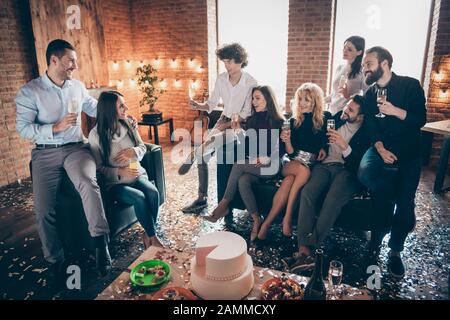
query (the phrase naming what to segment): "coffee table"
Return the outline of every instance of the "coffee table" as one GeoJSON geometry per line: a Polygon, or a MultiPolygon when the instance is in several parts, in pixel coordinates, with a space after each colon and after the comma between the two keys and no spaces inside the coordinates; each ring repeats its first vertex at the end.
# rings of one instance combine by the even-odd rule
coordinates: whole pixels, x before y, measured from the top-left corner
{"type": "MultiPolygon", "coordinates": [[[[154,247],[150,247],[136,260],[115,280],[101,293],[97,296],[96,300],[151,300],[153,295],[157,292],[144,292],[132,287],[129,277],[132,269],[141,262],[154,259],[161,259],[168,263],[171,267],[171,279],[164,287],[180,287],[189,288],[190,270],[190,258],[194,255],[194,251],[190,250],[182,252],[154,247]]],[[[261,287],[264,282],[274,277],[280,277],[283,272],[266,268],[254,266],[254,275],[255,283],[253,288],[249,295],[244,299],[249,300],[257,300],[261,299],[261,287]]],[[[339,288],[343,291],[342,300],[372,300],[373,298],[367,290],[359,289],[347,285],[343,285],[339,288]]],[[[292,274],[286,274],[289,278],[298,282],[306,284],[309,278],[292,274]]]]}

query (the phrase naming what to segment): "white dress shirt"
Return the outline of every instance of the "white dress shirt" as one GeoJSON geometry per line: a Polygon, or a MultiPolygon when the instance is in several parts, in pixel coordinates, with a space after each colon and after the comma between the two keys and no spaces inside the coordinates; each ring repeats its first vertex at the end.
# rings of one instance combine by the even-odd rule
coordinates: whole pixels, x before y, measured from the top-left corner
{"type": "MultiPolygon", "coordinates": [[[[341,76],[343,75],[347,76],[349,72],[349,67],[345,65],[341,65],[337,67],[334,78],[332,84],[332,91],[329,97],[327,97],[329,100],[329,106],[328,110],[333,116],[337,113],[342,110],[349,100],[339,93],[339,84],[341,76]]],[[[365,82],[365,78],[361,70],[354,78],[347,78],[347,89],[349,96],[356,95],[354,94],[364,95],[367,90],[369,86],[365,82]]]]}
{"type": "Polygon", "coordinates": [[[251,101],[252,99],[251,94],[252,90],[257,84],[256,80],[246,72],[242,71],[241,77],[238,83],[234,87],[230,81],[228,72],[224,72],[217,77],[214,89],[207,102],[209,108],[208,112],[210,112],[217,106],[221,98],[224,105],[224,109],[222,114],[231,119],[232,113],[238,113],[242,119],[245,119],[251,115],[251,101]]]}
{"type": "Polygon", "coordinates": [[[97,100],[91,97],[88,93],[83,83],[77,80],[66,80],[61,88],[51,81],[47,74],[45,74],[29,82],[20,89],[15,99],[17,116],[16,119],[16,128],[22,138],[34,140],[38,144],[62,144],[83,141],[84,137],[81,128],[81,110],[92,117],[97,117],[97,100]],[[77,124],[57,133],[52,132],[52,126],[62,120],[68,113],[68,104],[71,99],[75,99],[79,102],[77,124]]]}

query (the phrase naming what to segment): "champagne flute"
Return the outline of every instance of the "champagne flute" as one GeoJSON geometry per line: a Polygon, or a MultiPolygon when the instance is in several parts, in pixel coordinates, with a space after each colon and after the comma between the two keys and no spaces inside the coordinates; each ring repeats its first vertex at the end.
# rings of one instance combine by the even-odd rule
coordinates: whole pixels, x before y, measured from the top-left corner
{"type": "MultiPolygon", "coordinates": [[[[335,130],[335,120],[333,119],[328,119],[327,122],[327,131],[331,130],[329,129],[335,130]]],[[[330,144],[329,142],[328,144],[330,144]]]]}
{"type": "MultiPolygon", "coordinates": [[[[379,88],[377,91],[377,104],[384,104],[387,100],[387,89],[383,88],[379,88]]],[[[387,116],[380,111],[379,112],[379,113],[375,115],[375,116],[379,118],[383,118],[387,116]]]]}
{"type": "Polygon", "coordinates": [[[190,101],[191,100],[193,100],[194,96],[194,89],[192,84],[189,84],[188,89],[188,93],[190,101]]]}
{"type": "Polygon", "coordinates": [[[289,133],[291,130],[290,126],[290,122],[289,119],[286,119],[283,123],[282,128],[282,132],[289,133]]]}
{"type": "Polygon", "coordinates": [[[79,104],[77,99],[75,98],[73,98],[69,100],[68,107],[68,113],[78,114],[78,108],[79,104]]]}
{"type": "MultiPolygon", "coordinates": [[[[345,75],[341,75],[341,76],[339,80],[339,86],[338,84],[339,89],[343,89],[345,86],[347,82],[347,76],[345,75]]],[[[341,95],[343,96],[342,93],[341,95]]]]}
{"type": "Polygon", "coordinates": [[[331,264],[330,265],[328,275],[328,280],[330,285],[332,289],[331,294],[331,300],[335,300],[338,298],[337,293],[337,287],[341,284],[343,276],[343,265],[340,261],[334,260],[329,263],[331,264]]]}

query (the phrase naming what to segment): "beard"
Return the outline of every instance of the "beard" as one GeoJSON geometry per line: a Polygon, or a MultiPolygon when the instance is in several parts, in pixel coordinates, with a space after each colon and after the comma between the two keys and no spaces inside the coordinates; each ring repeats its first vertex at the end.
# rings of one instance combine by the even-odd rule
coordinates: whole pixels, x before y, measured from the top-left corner
{"type": "Polygon", "coordinates": [[[366,73],[366,77],[365,81],[367,85],[371,85],[380,79],[383,75],[383,71],[381,67],[379,65],[375,71],[371,71],[366,73]]]}
{"type": "Polygon", "coordinates": [[[341,116],[341,120],[345,121],[346,122],[351,123],[351,124],[356,122],[358,120],[357,118],[358,116],[353,117],[355,118],[351,118],[348,114],[347,115],[344,111],[341,116]]]}

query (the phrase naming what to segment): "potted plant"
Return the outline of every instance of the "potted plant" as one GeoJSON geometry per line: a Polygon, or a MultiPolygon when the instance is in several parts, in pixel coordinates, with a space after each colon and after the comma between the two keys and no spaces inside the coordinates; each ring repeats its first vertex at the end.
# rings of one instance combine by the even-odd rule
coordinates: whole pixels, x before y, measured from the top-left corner
{"type": "Polygon", "coordinates": [[[162,112],[155,109],[155,105],[158,99],[160,94],[164,94],[165,90],[159,89],[156,88],[159,79],[157,75],[157,70],[149,64],[147,64],[137,68],[137,82],[139,89],[143,95],[143,96],[139,103],[141,107],[145,106],[149,106],[149,110],[141,114],[144,121],[157,121],[162,119],[162,112]]]}

